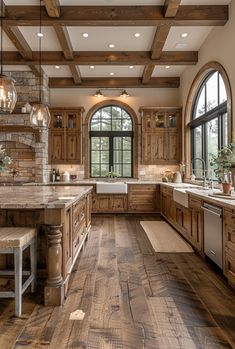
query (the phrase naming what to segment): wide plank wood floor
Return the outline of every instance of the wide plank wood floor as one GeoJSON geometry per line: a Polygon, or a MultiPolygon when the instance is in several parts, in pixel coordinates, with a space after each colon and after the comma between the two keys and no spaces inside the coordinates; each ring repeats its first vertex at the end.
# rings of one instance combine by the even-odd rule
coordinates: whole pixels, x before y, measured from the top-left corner
{"type": "Polygon", "coordinates": [[[157,216],[110,215],[94,217],[89,240],[72,274],[69,294],[63,307],[44,307],[39,303],[40,295],[36,298],[29,294],[24,296],[23,313],[22,318],[15,318],[13,301],[0,299],[0,349],[40,348],[55,349],[69,348],[92,349],[212,349],[235,348],[235,293],[227,285],[222,277],[218,275],[211,269],[195,254],[155,254],[140,224],[140,220],[161,219],[157,216]],[[69,314],[79,308],[85,312],[83,321],[70,321],[69,314]]]}

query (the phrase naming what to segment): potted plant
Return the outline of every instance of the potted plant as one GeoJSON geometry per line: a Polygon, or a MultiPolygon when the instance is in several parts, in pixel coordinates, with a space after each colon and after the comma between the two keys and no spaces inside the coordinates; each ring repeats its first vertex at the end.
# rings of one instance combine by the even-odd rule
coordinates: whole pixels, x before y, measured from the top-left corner
{"type": "Polygon", "coordinates": [[[210,164],[214,169],[215,175],[217,178],[219,183],[222,183],[223,191],[224,194],[229,194],[231,191],[232,187],[231,168],[233,164],[234,162],[235,164],[235,143],[233,142],[232,142],[218,151],[218,156],[211,154],[211,159],[210,164]]]}
{"type": "Polygon", "coordinates": [[[4,146],[0,145],[0,172],[3,172],[10,163],[11,165],[12,159],[6,154],[6,150],[2,147],[4,146]]]}

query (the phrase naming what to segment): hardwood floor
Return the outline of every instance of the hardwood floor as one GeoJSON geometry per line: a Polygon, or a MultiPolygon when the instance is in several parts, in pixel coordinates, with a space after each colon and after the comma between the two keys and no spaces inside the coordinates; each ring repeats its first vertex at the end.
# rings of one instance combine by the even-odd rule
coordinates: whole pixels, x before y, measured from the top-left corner
{"type": "Polygon", "coordinates": [[[153,216],[94,216],[89,240],[72,274],[70,292],[63,307],[46,307],[36,304],[33,295],[24,296],[23,315],[19,320],[13,316],[14,308],[11,300],[0,300],[0,348],[37,348],[60,349],[64,348],[109,349],[212,349],[235,348],[235,292],[226,285],[222,277],[216,274],[195,254],[155,254],[139,222],[141,220],[161,219],[153,216]],[[86,315],[82,321],[70,321],[69,314],[77,309],[82,309],[86,315]]]}

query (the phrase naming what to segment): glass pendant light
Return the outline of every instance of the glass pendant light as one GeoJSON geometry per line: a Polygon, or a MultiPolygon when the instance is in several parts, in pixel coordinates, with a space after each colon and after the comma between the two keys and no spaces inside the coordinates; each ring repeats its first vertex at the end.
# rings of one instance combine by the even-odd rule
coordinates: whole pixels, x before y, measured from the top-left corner
{"type": "Polygon", "coordinates": [[[14,79],[3,74],[3,21],[3,0],[1,0],[1,61],[0,82],[0,114],[12,113],[15,107],[15,106],[17,99],[17,93],[14,84],[14,79]]]}
{"type": "MultiPolygon", "coordinates": [[[[50,119],[51,119],[49,110],[48,106],[43,103],[42,100],[42,90],[41,92],[42,86],[42,79],[43,81],[41,65],[42,55],[41,44],[42,36],[38,34],[39,40],[39,66],[40,70],[39,87],[39,102],[32,105],[32,107],[30,115],[30,121],[32,126],[39,129],[48,128],[50,123],[50,119]]],[[[42,6],[41,4],[42,0],[40,0],[40,28],[39,33],[42,33],[42,6]]]]}

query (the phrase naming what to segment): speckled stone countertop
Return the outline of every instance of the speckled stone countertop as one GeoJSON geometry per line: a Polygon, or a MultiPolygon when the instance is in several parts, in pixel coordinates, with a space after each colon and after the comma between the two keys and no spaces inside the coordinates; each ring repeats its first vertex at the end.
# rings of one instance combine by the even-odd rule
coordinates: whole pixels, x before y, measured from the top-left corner
{"type": "Polygon", "coordinates": [[[5,186],[0,188],[0,209],[38,209],[65,208],[78,201],[92,190],[92,186],[79,186],[75,187],[67,186],[13,186],[5,186]]]}

